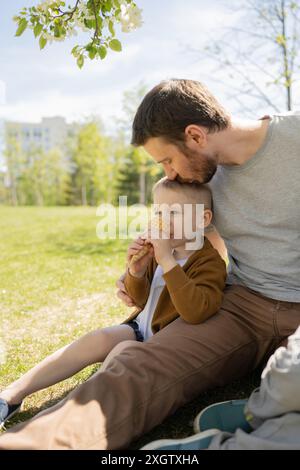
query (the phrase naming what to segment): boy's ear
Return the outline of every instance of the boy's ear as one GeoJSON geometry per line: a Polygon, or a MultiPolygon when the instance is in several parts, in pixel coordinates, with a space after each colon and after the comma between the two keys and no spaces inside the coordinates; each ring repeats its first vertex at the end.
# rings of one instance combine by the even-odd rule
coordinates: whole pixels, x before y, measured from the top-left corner
{"type": "Polygon", "coordinates": [[[213,214],[212,215],[212,211],[209,209],[204,209],[203,215],[204,227],[205,228],[211,223],[213,214]]]}

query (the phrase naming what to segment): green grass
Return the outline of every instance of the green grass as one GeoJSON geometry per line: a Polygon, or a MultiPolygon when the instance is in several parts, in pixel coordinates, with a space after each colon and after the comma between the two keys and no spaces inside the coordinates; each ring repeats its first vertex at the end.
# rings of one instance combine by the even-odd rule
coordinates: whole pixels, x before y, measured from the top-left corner
{"type": "MultiPolygon", "coordinates": [[[[124,269],[125,254],[128,240],[99,240],[96,235],[96,225],[99,219],[94,208],[73,207],[69,208],[57,207],[50,208],[22,207],[18,208],[0,207],[0,313],[1,317],[0,344],[4,344],[7,352],[5,363],[1,364],[0,390],[53,351],[87,332],[97,328],[112,325],[122,321],[129,311],[115,296],[115,282],[124,269]]],[[[204,407],[211,403],[231,398],[245,398],[256,385],[258,380],[257,373],[252,376],[243,381],[238,381],[226,388],[208,392],[180,410],[161,425],[133,444],[130,448],[138,448],[148,442],[158,438],[186,436],[192,434],[192,418],[204,407]]],[[[91,366],[70,379],[31,396],[25,402],[25,409],[7,427],[24,420],[59,400],[96,370],[97,366],[91,366]]]]}

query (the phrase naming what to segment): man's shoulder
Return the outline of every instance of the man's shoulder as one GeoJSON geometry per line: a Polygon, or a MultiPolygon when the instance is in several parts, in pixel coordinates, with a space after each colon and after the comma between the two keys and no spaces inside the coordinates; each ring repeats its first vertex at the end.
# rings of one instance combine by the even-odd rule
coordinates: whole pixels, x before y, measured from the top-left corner
{"type": "MultiPolygon", "coordinates": [[[[273,125],[273,132],[277,138],[277,142],[279,137],[280,142],[295,149],[295,145],[298,146],[300,141],[300,110],[294,110],[294,111],[278,113],[272,115],[273,125]]],[[[277,143],[275,140],[275,146],[277,143]]]]}
{"type": "Polygon", "coordinates": [[[283,112],[273,113],[272,116],[287,116],[285,117],[294,116],[300,116],[300,109],[298,110],[287,111],[283,112]]]}
{"type": "Polygon", "coordinates": [[[290,111],[278,113],[274,113],[269,117],[274,120],[276,125],[285,125],[294,126],[292,125],[299,126],[300,124],[300,110],[293,110],[295,111],[290,111]]]}

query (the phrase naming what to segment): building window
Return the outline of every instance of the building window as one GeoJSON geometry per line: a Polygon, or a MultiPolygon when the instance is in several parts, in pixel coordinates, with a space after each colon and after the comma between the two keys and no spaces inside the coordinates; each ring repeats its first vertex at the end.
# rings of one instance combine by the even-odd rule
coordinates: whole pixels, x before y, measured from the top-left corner
{"type": "Polygon", "coordinates": [[[25,139],[30,139],[30,131],[28,129],[24,129],[23,132],[22,132],[25,139]]]}

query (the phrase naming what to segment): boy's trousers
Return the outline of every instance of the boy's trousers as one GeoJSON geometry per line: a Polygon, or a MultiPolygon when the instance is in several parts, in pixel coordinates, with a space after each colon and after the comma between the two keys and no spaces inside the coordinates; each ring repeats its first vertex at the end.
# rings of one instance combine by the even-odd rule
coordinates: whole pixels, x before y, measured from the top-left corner
{"type": "Polygon", "coordinates": [[[238,429],[234,435],[223,433],[215,437],[211,444],[209,449],[232,449],[241,450],[245,449],[272,450],[300,450],[300,326],[288,340],[288,347],[279,347],[270,358],[267,365],[262,374],[261,386],[251,394],[245,410],[245,415],[254,429],[253,433],[248,434],[238,429]]]}
{"type": "Polygon", "coordinates": [[[212,317],[202,324],[195,325],[189,324],[179,318],[160,331],[144,343],[132,341],[117,345],[110,360],[105,362],[104,366],[85,383],[76,388],[62,401],[28,421],[12,428],[0,437],[0,449],[122,449],[127,447],[132,441],[161,423],[165,418],[209,388],[224,385],[249,373],[260,364],[265,363],[278,346],[285,344],[286,338],[294,332],[300,323],[300,304],[269,299],[245,287],[237,286],[226,286],[221,309],[212,317]]]}

